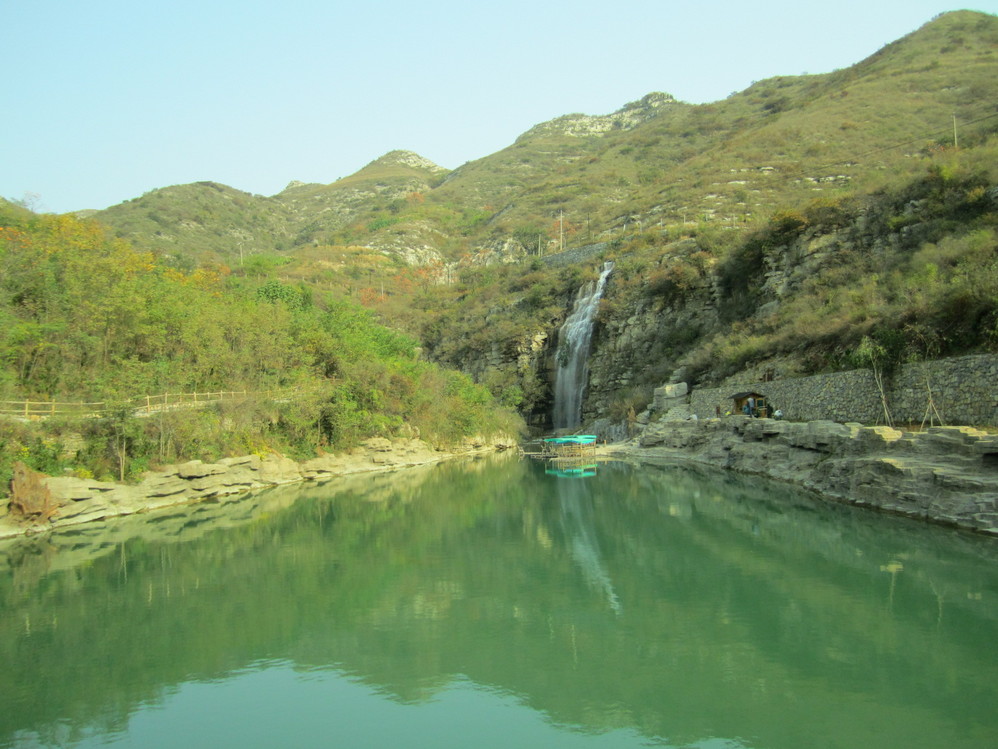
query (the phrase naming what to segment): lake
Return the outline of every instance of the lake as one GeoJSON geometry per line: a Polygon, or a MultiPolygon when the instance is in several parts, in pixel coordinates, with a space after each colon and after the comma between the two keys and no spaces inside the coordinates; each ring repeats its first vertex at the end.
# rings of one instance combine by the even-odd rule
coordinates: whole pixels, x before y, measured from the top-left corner
{"type": "Polygon", "coordinates": [[[588,476],[554,476],[543,463],[500,456],[276,489],[236,500],[193,506],[0,544],[0,747],[476,747],[752,749],[981,749],[998,743],[998,541],[823,502],[781,484],[688,468],[603,463],[588,476]]]}

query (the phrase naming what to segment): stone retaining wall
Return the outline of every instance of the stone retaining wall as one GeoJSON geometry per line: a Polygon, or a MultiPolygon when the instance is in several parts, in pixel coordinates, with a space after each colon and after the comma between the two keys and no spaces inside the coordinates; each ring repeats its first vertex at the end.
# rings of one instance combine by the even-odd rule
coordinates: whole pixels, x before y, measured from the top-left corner
{"type": "MultiPolygon", "coordinates": [[[[973,355],[904,365],[888,384],[886,396],[894,423],[998,426],[998,355],[973,355]]],[[[791,421],[824,420],[873,424],[885,422],[881,398],[872,371],[864,369],[808,377],[762,382],[744,382],[721,388],[697,388],[690,395],[690,408],[700,419],[714,417],[718,408],[723,415],[732,408],[732,394],[751,390],[765,395],[769,403],[782,410],[785,418],[791,421]]]]}
{"type": "Polygon", "coordinates": [[[599,255],[607,250],[609,245],[606,241],[594,244],[586,245],[574,248],[557,253],[544,256],[540,258],[544,264],[555,267],[560,267],[575,264],[599,255]]]}

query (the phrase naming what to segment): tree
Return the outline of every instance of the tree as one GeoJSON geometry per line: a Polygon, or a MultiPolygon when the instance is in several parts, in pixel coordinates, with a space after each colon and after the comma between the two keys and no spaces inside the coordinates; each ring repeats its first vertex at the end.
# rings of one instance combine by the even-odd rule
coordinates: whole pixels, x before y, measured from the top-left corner
{"type": "Polygon", "coordinates": [[[883,363],[886,353],[883,347],[876,343],[868,336],[864,336],[859,346],[855,352],[856,361],[862,366],[866,366],[872,370],[874,378],[880,397],[886,425],[893,426],[884,386],[883,369],[883,363]]]}

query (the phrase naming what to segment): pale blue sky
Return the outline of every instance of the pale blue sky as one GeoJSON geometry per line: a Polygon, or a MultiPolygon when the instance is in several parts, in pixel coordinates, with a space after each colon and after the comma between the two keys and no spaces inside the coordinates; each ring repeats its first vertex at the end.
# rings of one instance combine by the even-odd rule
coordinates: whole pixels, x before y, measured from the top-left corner
{"type": "Polygon", "coordinates": [[[945,11],[965,7],[998,14],[998,0],[968,0],[969,6],[946,6],[946,0],[843,0],[810,4],[801,0],[693,2],[689,0],[548,1],[396,0],[159,0],[0,0],[0,61],[5,81],[0,127],[0,196],[34,200],[37,210],[59,212],[112,205],[159,187],[208,179],[263,196],[276,194],[291,180],[327,183],[352,173],[389,150],[408,148],[450,169],[502,149],[535,124],[568,113],[606,114],[654,90],[694,103],[713,102],[768,76],[826,72],[854,64],[945,11]]]}

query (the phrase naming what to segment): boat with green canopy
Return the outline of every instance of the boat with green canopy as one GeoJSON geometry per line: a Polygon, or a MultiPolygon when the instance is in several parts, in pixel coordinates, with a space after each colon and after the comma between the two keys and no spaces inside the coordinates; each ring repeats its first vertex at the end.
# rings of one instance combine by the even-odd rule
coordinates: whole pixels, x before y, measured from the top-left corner
{"type": "Polygon", "coordinates": [[[556,437],[545,438],[544,442],[557,446],[566,445],[587,445],[594,444],[597,439],[597,435],[568,435],[556,437]]]}

